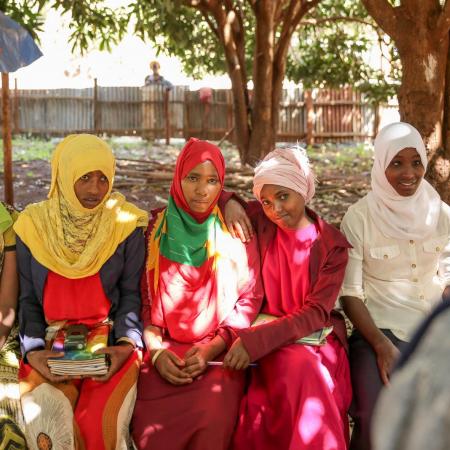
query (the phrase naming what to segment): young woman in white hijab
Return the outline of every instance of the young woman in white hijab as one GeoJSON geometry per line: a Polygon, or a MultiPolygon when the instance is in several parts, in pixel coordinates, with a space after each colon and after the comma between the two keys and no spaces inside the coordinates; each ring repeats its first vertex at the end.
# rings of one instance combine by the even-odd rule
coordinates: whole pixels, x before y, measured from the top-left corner
{"type": "Polygon", "coordinates": [[[424,178],[427,165],[426,151],[420,135],[416,129],[407,123],[398,122],[387,126],[380,131],[375,140],[375,157],[372,171],[371,192],[349,208],[342,222],[341,230],[352,245],[340,298],[344,311],[355,327],[350,340],[350,361],[354,399],[351,412],[355,421],[350,450],[370,450],[370,422],[376,398],[383,385],[389,383],[389,375],[400,350],[409,340],[414,329],[435,305],[450,293],[450,248],[449,244],[450,228],[450,207],[440,200],[439,195],[424,178]]]}

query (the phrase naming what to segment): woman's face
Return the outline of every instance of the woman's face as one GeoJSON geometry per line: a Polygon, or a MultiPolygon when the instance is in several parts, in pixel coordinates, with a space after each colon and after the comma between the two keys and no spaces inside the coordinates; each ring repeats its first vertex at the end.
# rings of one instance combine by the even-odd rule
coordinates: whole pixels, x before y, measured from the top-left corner
{"type": "Polygon", "coordinates": [[[407,147],[403,149],[396,154],[389,164],[385,171],[385,174],[388,181],[398,194],[402,196],[410,196],[414,194],[418,188],[425,172],[420,156],[416,149],[407,147]]]}
{"type": "Polygon", "coordinates": [[[211,161],[206,161],[193,168],[181,182],[182,189],[185,200],[192,212],[203,213],[208,210],[219,193],[221,189],[221,185],[217,171],[211,161]]]}
{"type": "Polygon", "coordinates": [[[83,207],[89,209],[93,209],[101,203],[109,189],[109,182],[106,176],[100,170],[89,172],[83,175],[75,182],[74,186],[75,194],[83,207]]]}
{"type": "Polygon", "coordinates": [[[297,192],[288,188],[279,185],[265,184],[261,190],[260,195],[260,201],[263,207],[264,212],[269,219],[277,225],[285,229],[296,229],[300,227],[301,223],[305,216],[305,199],[297,192]]]}

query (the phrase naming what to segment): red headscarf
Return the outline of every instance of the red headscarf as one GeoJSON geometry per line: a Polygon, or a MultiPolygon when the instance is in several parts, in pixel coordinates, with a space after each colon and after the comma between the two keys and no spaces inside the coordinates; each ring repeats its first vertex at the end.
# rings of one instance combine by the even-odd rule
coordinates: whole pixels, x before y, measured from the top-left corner
{"type": "Polygon", "coordinates": [[[197,222],[201,223],[206,220],[211,213],[218,200],[222,190],[221,189],[207,211],[203,213],[193,212],[189,207],[184,197],[181,184],[182,181],[194,167],[208,160],[212,162],[216,169],[222,187],[223,187],[225,172],[225,162],[222,153],[218,147],[211,143],[194,138],[191,138],[184,147],[180,153],[177,159],[173,181],[171,186],[170,193],[174,200],[176,205],[194,218],[197,222]]]}

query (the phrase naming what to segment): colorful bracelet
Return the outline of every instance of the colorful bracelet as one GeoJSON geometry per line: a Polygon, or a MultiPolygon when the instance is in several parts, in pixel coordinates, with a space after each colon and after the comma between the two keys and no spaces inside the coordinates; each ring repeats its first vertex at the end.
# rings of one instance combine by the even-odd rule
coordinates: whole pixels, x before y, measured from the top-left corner
{"type": "Polygon", "coordinates": [[[156,361],[161,354],[166,350],[165,348],[161,348],[156,351],[151,360],[153,366],[155,366],[156,361]]]}

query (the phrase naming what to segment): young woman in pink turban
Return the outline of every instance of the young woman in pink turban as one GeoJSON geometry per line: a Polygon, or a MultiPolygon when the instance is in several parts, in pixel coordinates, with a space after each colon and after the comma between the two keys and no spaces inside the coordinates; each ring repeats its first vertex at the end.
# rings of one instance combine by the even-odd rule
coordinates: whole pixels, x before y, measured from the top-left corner
{"type": "Polygon", "coordinates": [[[237,332],[238,337],[224,359],[225,366],[234,369],[242,369],[257,361],[257,367],[252,368],[250,386],[241,404],[239,421],[234,440],[234,449],[283,450],[293,449],[324,450],[346,449],[348,444],[347,410],[351,400],[351,391],[349,367],[346,351],[346,330],[342,317],[333,311],[347,264],[349,244],[339,231],[322,220],[311,210],[305,206],[315,194],[314,177],[310,169],[306,155],[302,149],[278,149],[268,154],[255,170],[253,191],[258,201],[249,203],[247,211],[256,232],[260,249],[265,299],[262,309],[266,322],[237,332]],[[307,339],[315,332],[322,334],[322,340],[307,339]]]}

